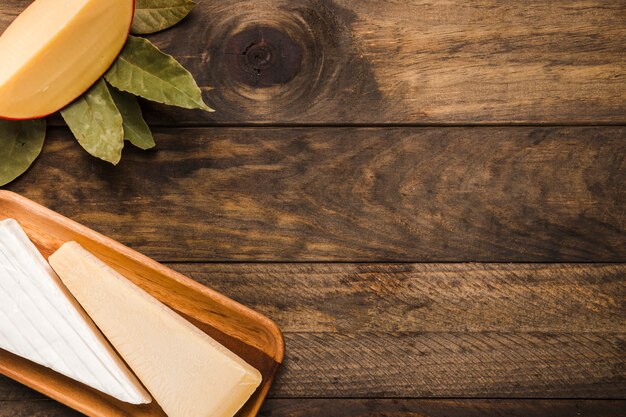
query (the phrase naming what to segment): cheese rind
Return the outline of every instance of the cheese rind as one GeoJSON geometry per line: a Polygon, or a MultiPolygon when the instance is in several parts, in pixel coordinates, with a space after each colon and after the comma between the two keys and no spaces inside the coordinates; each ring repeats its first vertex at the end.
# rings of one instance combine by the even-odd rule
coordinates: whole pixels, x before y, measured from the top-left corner
{"type": "Polygon", "coordinates": [[[125,402],[136,404],[149,403],[151,398],[135,377],[116,354],[100,332],[73,298],[15,220],[9,219],[0,222],[0,348],[44,366],[125,402]]]}
{"type": "Polygon", "coordinates": [[[134,11],[134,0],[36,0],[21,14],[14,21],[0,37],[0,117],[14,119],[28,119],[46,116],[64,107],[88,89],[111,65],[126,41],[134,11]]]}
{"type": "Polygon", "coordinates": [[[169,417],[232,417],[244,404],[260,384],[261,376],[258,371],[172,310],[118,273],[75,242],[68,242],[48,259],[61,279],[153,396],[169,417]]]}

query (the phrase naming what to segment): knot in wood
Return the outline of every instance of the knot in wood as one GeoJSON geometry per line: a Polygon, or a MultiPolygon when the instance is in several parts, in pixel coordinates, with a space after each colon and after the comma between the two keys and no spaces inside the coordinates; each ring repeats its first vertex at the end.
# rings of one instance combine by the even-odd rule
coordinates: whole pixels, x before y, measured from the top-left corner
{"type": "Polygon", "coordinates": [[[225,56],[231,75],[238,81],[256,87],[267,87],[289,83],[300,71],[302,59],[302,47],[283,31],[271,27],[257,26],[245,29],[231,37],[227,42],[225,56]]]}

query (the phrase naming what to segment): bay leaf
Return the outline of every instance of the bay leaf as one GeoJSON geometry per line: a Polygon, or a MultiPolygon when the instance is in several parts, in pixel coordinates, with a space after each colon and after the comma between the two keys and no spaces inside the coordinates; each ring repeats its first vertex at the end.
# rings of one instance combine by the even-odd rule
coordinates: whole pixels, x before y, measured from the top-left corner
{"type": "Polygon", "coordinates": [[[135,146],[145,150],[155,147],[154,139],[149,127],[143,117],[140,106],[136,97],[129,93],[118,90],[109,85],[109,91],[119,111],[122,116],[123,122],[124,138],[129,141],[135,146]]]}
{"type": "Polygon", "coordinates": [[[200,90],[191,74],[179,63],[173,57],[162,52],[148,40],[140,37],[129,36],[126,44],[115,62],[105,75],[106,80],[113,86],[120,90],[125,91],[155,102],[191,109],[201,109],[207,111],[213,111],[204,103],[200,90]]]}
{"type": "Polygon", "coordinates": [[[104,79],[100,79],[84,94],[61,111],[61,115],[82,147],[92,155],[115,165],[120,161],[124,140],[123,119],[113,100],[104,79]]]}
{"type": "Polygon", "coordinates": [[[45,138],[46,132],[46,119],[36,119],[34,120],[15,121],[9,120],[0,120],[0,186],[9,183],[25,172],[31,165],[41,152],[45,138]]]}
{"type": "Polygon", "coordinates": [[[131,31],[134,34],[151,34],[166,29],[175,25],[188,15],[191,10],[195,7],[196,3],[190,0],[135,0],[135,12],[132,24],[131,31]]]}

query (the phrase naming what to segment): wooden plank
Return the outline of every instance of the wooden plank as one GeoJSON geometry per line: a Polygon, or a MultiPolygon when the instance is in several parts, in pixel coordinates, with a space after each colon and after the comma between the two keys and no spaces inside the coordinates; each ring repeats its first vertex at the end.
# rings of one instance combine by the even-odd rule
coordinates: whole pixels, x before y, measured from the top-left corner
{"type": "MultiPolygon", "coordinates": [[[[407,397],[452,398],[595,398],[622,399],[626,388],[626,373],[623,355],[626,338],[626,333],[582,333],[572,334],[477,332],[455,333],[301,333],[285,333],[287,357],[284,367],[269,396],[283,398],[298,397],[383,397],[390,398],[407,397]]],[[[28,390],[10,388],[15,383],[0,380],[0,385],[9,385],[0,389],[11,397],[33,396],[28,390]]]]}
{"type": "MultiPolygon", "coordinates": [[[[626,122],[626,25],[626,0],[589,0],[574,2],[567,0],[489,0],[471,1],[402,0],[379,2],[360,0],[204,0],[180,27],[151,37],[160,47],[176,56],[198,79],[216,113],[208,114],[151,106],[147,114],[151,123],[175,125],[186,123],[448,123],[621,123],[626,122]]],[[[4,29],[15,15],[28,4],[30,0],[4,0],[0,6],[0,30],[4,29]]]]}
{"type": "Polygon", "coordinates": [[[83,415],[59,403],[49,400],[44,400],[42,401],[0,401],[0,417],[79,417],[83,415]]]}
{"type": "Polygon", "coordinates": [[[537,417],[585,416],[594,417],[623,416],[626,405],[625,401],[577,400],[459,400],[379,399],[274,399],[267,401],[259,417],[292,417],[315,416],[350,417],[398,416],[407,417],[524,417],[532,416],[537,417]]]}
{"type": "Polygon", "coordinates": [[[175,269],[272,317],[286,333],[287,360],[273,395],[284,397],[314,396],[456,397],[604,397],[621,398],[626,390],[626,363],[623,356],[626,331],[624,301],[626,294],[626,265],[439,264],[176,264],[175,269]]]}
{"type": "Polygon", "coordinates": [[[122,162],[117,168],[88,156],[64,130],[51,130],[43,154],[28,173],[8,187],[161,261],[486,261],[624,261],[626,257],[626,187],[626,127],[519,127],[515,128],[479,127],[475,128],[312,128],[272,128],[257,130],[242,128],[161,129],[157,132],[158,152],[126,151],[122,162]]]}
{"type": "MultiPolygon", "coordinates": [[[[349,417],[399,416],[406,417],[567,417],[573,416],[586,417],[622,417],[626,408],[626,401],[595,400],[454,400],[390,399],[269,399],[265,404],[258,417],[299,417],[310,416],[349,417]]],[[[0,402],[0,417],[71,417],[80,415],[53,401],[30,402],[0,402]]]]}
{"type": "Polygon", "coordinates": [[[573,416],[586,417],[623,417],[626,406],[626,401],[586,400],[459,400],[381,399],[272,399],[267,402],[258,417],[302,417],[306,416],[347,417],[527,417],[569,417],[573,416]]]}
{"type": "Polygon", "coordinates": [[[319,264],[213,264],[196,263],[170,265],[187,276],[269,316],[286,332],[358,333],[363,332],[549,332],[554,333],[625,332],[626,264],[319,264]]]}
{"type": "Polygon", "coordinates": [[[26,402],[38,401],[48,398],[41,394],[3,375],[0,375],[0,404],[8,402],[17,402],[21,401],[26,402]]]}
{"type": "Polygon", "coordinates": [[[626,333],[578,333],[574,334],[481,332],[444,333],[371,333],[286,333],[287,356],[285,365],[274,387],[274,395],[281,397],[377,397],[550,398],[605,398],[622,399],[626,390],[626,368],[623,356],[626,343],[626,333]]]}
{"type": "Polygon", "coordinates": [[[439,400],[404,399],[383,400],[379,399],[272,399],[267,402],[258,417],[292,417],[315,416],[350,417],[381,417],[385,416],[418,417],[545,417],[562,417],[581,416],[596,417],[623,416],[626,409],[626,401],[580,400],[439,400]]]}
{"type": "MultiPolygon", "coordinates": [[[[212,287],[274,318],[285,332],[287,360],[270,396],[277,397],[416,397],[545,398],[622,398],[626,388],[626,363],[624,359],[626,332],[624,297],[626,293],[626,265],[444,264],[385,265],[349,264],[175,264],[175,268],[201,283],[212,287]]],[[[0,382],[0,400],[36,399],[31,392],[5,380],[0,382]]]]}

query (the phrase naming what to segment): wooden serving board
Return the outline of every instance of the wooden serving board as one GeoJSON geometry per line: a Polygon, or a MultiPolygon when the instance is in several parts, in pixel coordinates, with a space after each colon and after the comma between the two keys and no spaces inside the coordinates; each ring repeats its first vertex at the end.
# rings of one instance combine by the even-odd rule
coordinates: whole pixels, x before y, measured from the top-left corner
{"type": "MultiPolygon", "coordinates": [[[[14,193],[0,190],[0,219],[13,218],[19,222],[30,238],[43,254],[47,258],[65,242],[76,241],[133,282],[189,320],[209,335],[230,349],[260,371],[264,381],[252,397],[237,415],[237,417],[251,417],[256,416],[283,358],[284,347],[282,335],[276,324],[266,317],[136,252],[125,246],[63,216],[14,193]]],[[[149,405],[139,406],[126,404],[48,369],[0,349],[0,372],[68,406],[89,416],[107,417],[138,416],[166,416],[155,402],[149,405]]]]}

